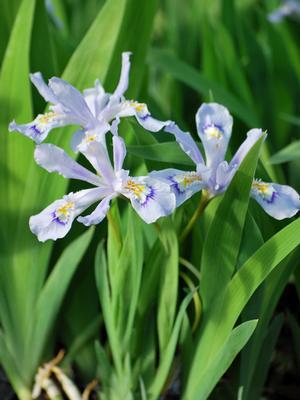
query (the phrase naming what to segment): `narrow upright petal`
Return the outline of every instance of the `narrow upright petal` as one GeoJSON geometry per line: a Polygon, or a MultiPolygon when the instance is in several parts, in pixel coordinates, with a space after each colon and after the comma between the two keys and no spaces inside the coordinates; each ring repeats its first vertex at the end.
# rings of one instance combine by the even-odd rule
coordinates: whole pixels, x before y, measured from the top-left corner
{"type": "Polygon", "coordinates": [[[122,64],[120,78],[117,86],[114,92],[111,97],[110,101],[114,102],[115,101],[119,101],[120,99],[124,94],[128,88],[129,82],[129,75],[131,63],[130,62],[130,58],[131,52],[123,52],[122,55],[122,64]]]}
{"type": "Polygon", "coordinates": [[[97,80],[96,79],[94,88],[85,89],[83,92],[84,99],[92,113],[97,118],[101,112],[107,104],[109,100],[109,94],[105,93],[104,89],[101,84],[99,80],[97,80]]]}
{"type": "Polygon", "coordinates": [[[70,230],[74,219],[82,212],[92,204],[103,197],[103,192],[98,188],[90,189],[80,191],[76,193],[70,193],[61,199],[55,201],[37,215],[31,217],[29,221],[30,229],[38,238],[38,240],[43,242],[50,239],[55,240],[64,237],[70,230]]]}
{"type": "Polygon", "coordinates": [[[57,100],[53,92],[45,82],[40,72],[37,72],[29,75],[32,82],[37,89],[40,94],[45,100],[47,102],[51,102],[49,103],[56,104],[57,100]]]}
{"type": "Polygon", "coordinates": [[[245,140],[240,146],[238,149],[230,162],[230,167],[234,168],[238,168],[241,163],[244,159],[245,157],[253,146],[260,138],[263,134],[263,131],[260,129],[258,129],[254,128],[256,129],[252,129],[247,133],[247,137],[245,140]]]}
{"type": "Polygon", "coordinates": [[[49,80],[49,87],[53,92],[58,102],[64,107],[65,111],[70,113],[77,118],[78,124],[84,127],[88,128],[97,123],[96,119],[93,115],[88,106],[82,94],[74,87],[65,81],[56,77],[54,77],[49,80]]]}
{"type": "Polygon", "coordinates": [[[204,165],[204,161],[200,151],[196,143],[192,137],[191,136],[189,132],[184,132],[173,122],[172,122],[165,127],[165,131],[174,135],[176,140],[182,149],[192,160],[196,165],[200,164],[204,165]]]}
{"type": "Polygon", "coordinates": [[[142,219],[147,223],[152,223],[162,216],[166,216],[172,213],[176,205],[175,197],[171,190],[169,185],[157,179],[145,176],[147,177],[137,177],[133,178],[129,177],[127,181],[125,182],[121,193],[126,197],[130,199],[132,206],[142,219]]]}
{"type": "Polygon", "coordinates": [[[258,180],[254,180],[252,186],[251,195],[270,216],[279,220],[292,217],[292,216],[296,215],[300,208],[300,201],[299,194],[292,188],[290,186],[273,183],[268,183],[258,180]]]}
{"type": "Polygon", "coordinates": [[[113,136],[113,150],[114,168],[115,172],[117,172],[121,170],[123,165],[124,160],[126,156],[126,147],[124,141],[121,137],[117,136],[113,136]]]}
{"type": "Polygon", "coordinates": [[[231,134],[233,120],[227,109],[223,106],[216,103],[203,103],[200,107],[196,115],[196,122],[198,134],[203,144],[206,157],[206,165],[209,167],[214,167],[224,160],[231,134]]]}
{"type": "Polygon", "coordinates": [[[34,157],[37,164],[41,166],[49,172],[56,172],[65,177],[65,178],[76,179],[84,181],[92,184],[93,185],[101,185],[101,180],[99,177],[83,167],[69,156],[65,151],[58,147],[54,145],[50,144],[42,144],[37,146],[34,153],[34,157]]]}
{"type": "Polygon", "coordinates": [[[100,176],[108,184],[112,184],[115,179],[115,175],[114,170],[111,164],[106,148],[100,143],[96,141],[92,141],[85,147],[80,149],[81,153],[85,156],[95,169],[100,176]]]}

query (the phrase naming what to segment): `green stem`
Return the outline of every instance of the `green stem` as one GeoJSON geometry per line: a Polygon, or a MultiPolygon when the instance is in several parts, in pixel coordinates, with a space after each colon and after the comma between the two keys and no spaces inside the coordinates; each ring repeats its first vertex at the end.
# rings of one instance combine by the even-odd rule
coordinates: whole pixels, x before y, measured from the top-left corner
{"type": "Polygon", "coordinates": [[[208,204],[210,200],[210,197],[208,192],[203,190],[202,194],[201,199],[198,206],[187,225],[184,229],[180,237],[180,241],[184,241],[184,240],[188,235],[192,229],[194,225],[205,209],[208,204]]]}

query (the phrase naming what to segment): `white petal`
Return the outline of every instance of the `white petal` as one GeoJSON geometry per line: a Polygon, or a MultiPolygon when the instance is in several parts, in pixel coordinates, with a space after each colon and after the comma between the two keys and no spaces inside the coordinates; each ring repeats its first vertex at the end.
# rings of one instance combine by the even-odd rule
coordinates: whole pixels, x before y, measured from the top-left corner
{"type": "Polygon", "coordinates": [[[150,174],[151,177],[161,180],[169,185],[176,198],[176,207],[180,206],[184,202],[190,198],[194,194],[198,192],[207,186],[207,184],[200,172],[190,171],[185,171],[174,169],[166,169],[159,171],[152,171],[150,174]]]}
{"type": "Polygon", "coordinates": [[[95,117],[99,117],[98,116],[107,104],[109,100],[109,94],[106,94],[102,86],[99,81],[100,80],[96,80],[94,88],[84,89],[83,94],[84,98],[89,108],[95,117]]]}
{"type": "Polygon", "coordinates": [[[117,87],[114,92],[112,96],[110,101],[114,102],[115,101],[119,101],[128,88],[129,82],[129,78],[130,66],[131,66],[130,62],[130,58],[131,52],[123,52],[122,55],[122,64],[120,78],[117,87]]]}
{"type": "Polygon", "coordinates": [[[50,239],[55,240],[63,237],[68,233],[71,228],[73,220],[77,216],[93,203],[103,197],[102,191],[98,189],[93,189],[83,190],[76,193],[70,193],[63,198],[55,201],[37,215],[31,217],[29,221],[30,229],[38,238],[38,240],[43,242],[50,239]]]}
{"type": "Polygon", "coordinates": [[[93,126],[97,122],[84,99],[83,95],[74,87],[65,81],[59,78],[54,77],[49,80],[49,86],[53,92],[57,100],[64,108],[67,111],[78,120],[78,124],[84,127],[88,128],[93,126]]]}
{"type": "Polygon", "coordinates": [[[255,180],[252,186],[251,195],[261,206],[269,215],[279,220],[292,217],[292,216],[296,215],[300,208],[300,201],[299,194],[292,188],[290,186],[273,183],[267,183],[260,181],[255,180]]]}
{"type": "Polygon", "coordinates": [[[58,102],[53,92],[48,86],[45,82],[40,72],[37,72],[29,75],[32,82],[35,86],[36,87],[40,94],[46,101],[54,104],[58,102]]]}
{"type": "Polygon", "coordinates": [[[250,150],[263,134],[263,131],[260,129],[252,129],[247,133],[247,137],[237,150],[230,163],[230,167],[238,168],[241,163],[250,150]]]}
{"type": "Polygon", "coordinates": [[[38,144],[42,142],[48,135],[51,130],[55,128],[65,126],[73,123],[74,122],[64,114],[59,113],[51,111],[44,114],[39,114],[32,122],[25,124],[17,124],[13,120],[9,125],[9,132],[17,131],[28,137],[38,144]]]}
{"type": "Polygon", "coordinates": [[[124,140],[120,137],[118,136],[113,136],[113,150],[114,166],[114,170],[117,172],[121,170],[123,165],[124,160],[126,156],[126,148],[124,140]]]}
{"type": "Polygon", "coordinates": [[[216,103],[203,103],[196,114],[196,122],[198,134],[203,144],[206,157],[206,163],[208,167],[216,166],[217,165],[224,160],[231,134],[233,120],[227,109],[223,106],[216,103]]]}
{"type": "Polygon", "coordinates": [[[172,213],[176,205],[175,195],[172,192],[169,185],[157,179],[145,176],[147,177],[143,177],[129,178],[123,187],[122,193],[125,197],[129,198],[134,209],[146,223],[152,223],[162,216],[166,216],[172,213]]]}
{"type": "Polygon", "coordinates": [[[35,161],[41,166],[49,172],[57,172],[66,178],[82,180],[90,183],[94,185],[101,185],[101,179],[96,175],[89,171],[74,160],[63,150],[55,145],[49,144],[41,144],[36,147],[34,154],[35,161]]]}
{"type": "Polygon", "coordinates": [[[95,169],[105,181],[108,184],[112,184],[115,179],[115,173],[110,161],[107,151],[102,144],[96,141],[90,143],[84,148],[80,147],[81,152],[88,160],[92,164],[95,169]]]}
{"type": "Polygon", "coordinates": [[[172,122],[164,128],[165,131],[174,135],[176,140],[182,149],[192,160],[196,165],[199,164],[203,164],[204,166],[204,161],[200,151],[197,145],[194,140],[191,136],[189,132],[183,132],[176,124],[172,122]]]}
{"type": "Polygon", "coordinates": [[[110,196],[104,198],[90,215],[78,217],[77,220],[87,226],[98,224],[105,218],[108,211],[110,207],[110,203],[111,199],[115,196],[115,194],[111,194],[110,196]]]}

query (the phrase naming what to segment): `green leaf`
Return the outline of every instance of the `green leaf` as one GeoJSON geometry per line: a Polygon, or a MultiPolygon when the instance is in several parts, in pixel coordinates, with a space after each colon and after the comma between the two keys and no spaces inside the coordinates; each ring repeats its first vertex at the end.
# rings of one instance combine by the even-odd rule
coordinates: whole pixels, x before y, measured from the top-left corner
{"type": "Polygon", "coordinates": [[[164,352],[161,356],[161,359],[155,376],[153,381],[149,387],[148,392],[149,400],[156,400],[159,396],[160,393],[167,378],[171,366],[179,336],[181,326],[183,318],[184,318],[186,309],[189,303],[192,298],[192,293],[190,293],[182,302],[178,312],[172,332],[170,339],[166,348],[164,352]]]}
{"type": "Polygon", "coordinates": [[[214,297],[226,286],[234,272],[239,252],[246,215],[248,207],[250,191],[263,139],[263,136],[253,146],[241,164],[223,198],[217,210],[213,220],[209,228],[204,245],[201,263],[201,270],[202,276],[200,288],[201,296],[205,310],[214,297]]]}
{"type": "Polygon", "coordinates": [[[122,369],[121,348],[118,336],[114,318],[110,287],[108,274],[108,270],[107,261],[104,249],[104,245],[101,241],[97,249],[95,261],[95,271],[96,283],[104,321],[107,334],[113,359],[116,369],[119,374],[122,374],[122,369]]]}
{"type": "Polygon", "coordinates": [[[278,314],[280,315],[275,316],[272,322],[263,339],[261,349],[259,356],[259,360],[255,366],[254,373],[252,377],[251,384],[247,392],[244,387],[242,400],[258,399],[261,395],[265,381],[267,377],[275,346],[277,342],[278,337],[283,324],[284,319],[283,314],[278,314]]]}
{"type": "Polygon", "coordinates": [[[193,161],[180,149],[179,145],[175,142],[163,142],[165,143],[160,143],[148,145],[130,145],[126,146],[128,153],[142,158],[148,160],[152,160],[166,163],[179,164],[195,167],[193,161]]]}
{"type": "Polygon", "coordinates": [[[212,303],[210,307],[204,315],[196,349],[190,372],[185,390],[185,399],[193,398],[197,390],[199,384],[203,378],[201,373],[214,359],[219,350],[227,339],[239,315],[254,292],[258,287],[267,277],[300,243],[300,219],[297,219],[277,233],[255,252],[243,265],[233,277],[227,286],[219,294],[212,303]]]}
{"type": "Polygon", "coordinates": [[[201,373],[202,378],[195,387],[193,393],[190,397],[183,397],[183,399],[196,400],[203,399],[207,399],[214,387],[232,363],[236,356],[245,345],[255,330],[258,320],[252,320],[243,323],[231,331],[230,335],[214,358],[214,359],[201,373]]]}
{"type": "Polygon", "coordinates": [[[295,160],[300,160],[300,140],[292,143],[285,147],[275,154],[270,158],[270,163],[273,164],[280,164],[295,160]]]}
{"type": "Polygon", "coordinates": [[[153,265],[152,268],[160,268],[160,281],[157,319],[158,331],[158,336],[160,348],[160,354],[164,354],[166,348],[170,338],[172,331],[175,316],[178,291],[179,260],[178,245],[178,240],[175,231],[170,222],[169,225],[166,220],[164,224],[161,228],[162,232],[166,239],[162,257],[160,260],[160,264],[156,266],[153,265]]]}
{"type": "Polygon", "coordinates": [[[217,83],[207,79],[204,75],[178,58],[165,50],[153,49],[149,58],[149,62],[150,62],[175,78],[179,80],[195,90],[208,97],[210,91],[212,91],[214,96],[215,101],[222,103],[249,126],[258,125],[256,115],[243,103],[241,99],[237,98],[223,88],[217,83]]]}
{"type": "Polygon", "coordinates": [[[54,323],[68,287],[73,276],[81,260],[89,245],[93,235],[94,230],[90,229],[71,243],[63,252],[53,269],[44,287],[39,296],[34,312],[35,322],[30,351],[31,364],[33,372],[40,361],[47,340],[53,328],[54,323]]]}

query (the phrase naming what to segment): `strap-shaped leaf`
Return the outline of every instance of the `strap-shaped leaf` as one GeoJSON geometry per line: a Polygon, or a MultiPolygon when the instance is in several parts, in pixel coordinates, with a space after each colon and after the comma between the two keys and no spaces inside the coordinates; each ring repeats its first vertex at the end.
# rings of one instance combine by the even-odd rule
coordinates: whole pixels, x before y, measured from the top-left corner
{"type": "Polygon", "coordinates": [[[217,210],[206,237],[203,250],[201,264],[201,269],[202,277],[200,285],[200,291],[205,310],[214,297],[227,285],[233,274],[236,266],[249,201],[250,191],[263,139],[262,136],[251,149],[241,164],[223,198],[217,210]]]}
{"type": "Polygon", "coordinates": [[[204,316],[198,341],[183,399],[193,399],[203,379],[202,372],[212,362],[227,339],[235,323],[246,304],[254,292],[258,287],[275,268],[293,251],[300,245],[300,219],[297,219],[277,233],[256,251],[243,265],[234,276],[227,286],[219,294],[212,303],[204,316]]]}
{"type": "Polygon", "coordinates": [[[93,235],[94,230],[91,228],[70,244],[63,252],[53,269],[44,287],[39,296],[33,315],[35,322],[31,345],[31,351],[30,355],[33,372],[40,361],[47,340],[53,328],[54,323],[70,282],[80,262],[89,245],[93,235]]]}

